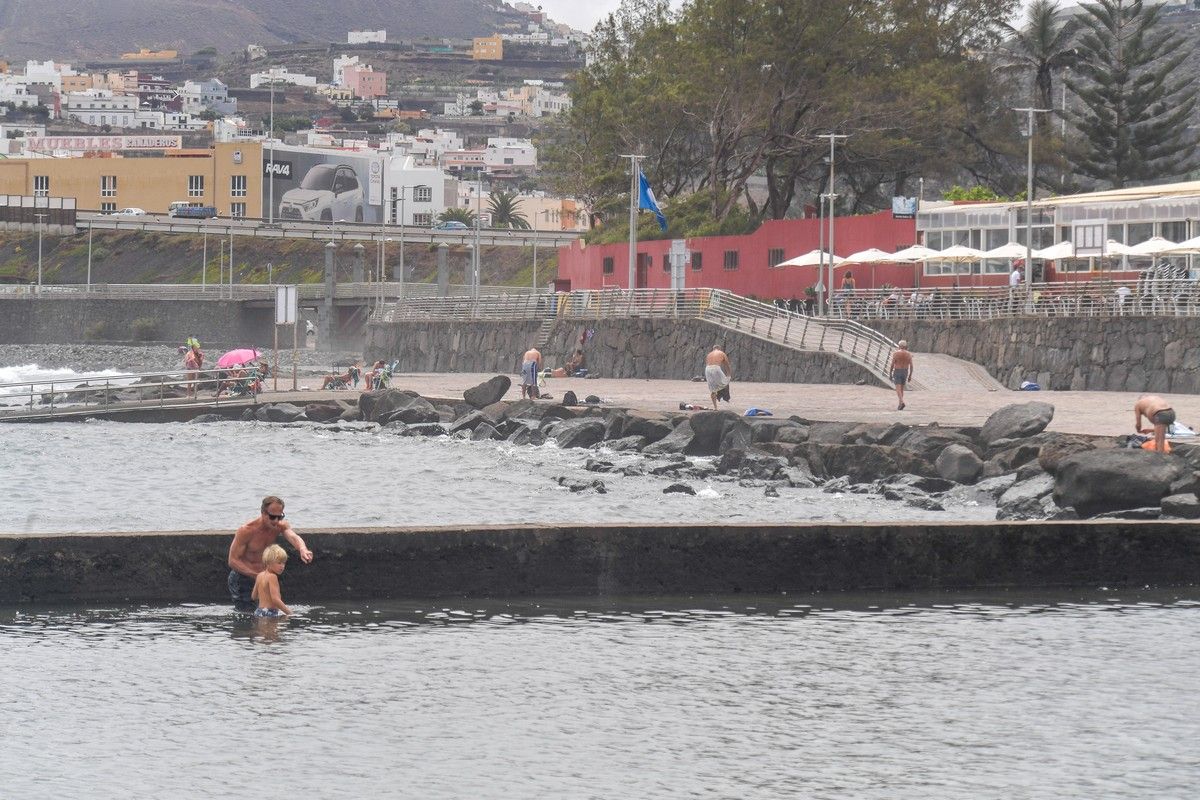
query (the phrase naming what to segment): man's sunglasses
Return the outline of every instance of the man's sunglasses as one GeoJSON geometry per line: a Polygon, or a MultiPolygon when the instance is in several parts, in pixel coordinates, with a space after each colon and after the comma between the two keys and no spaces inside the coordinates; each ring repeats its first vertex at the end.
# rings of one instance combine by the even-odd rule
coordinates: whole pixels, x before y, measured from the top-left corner
{"type": "Polygon", "coordinates": [[[285,513],[275,514],[267,513],[268,518],[273,521],[282,521],[285,517],[285,513]]]}

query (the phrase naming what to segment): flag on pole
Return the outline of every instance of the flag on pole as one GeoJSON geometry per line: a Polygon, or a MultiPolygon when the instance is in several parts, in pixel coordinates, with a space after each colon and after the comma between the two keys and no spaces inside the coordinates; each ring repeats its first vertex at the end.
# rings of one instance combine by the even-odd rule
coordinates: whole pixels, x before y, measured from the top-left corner
{"type": "Polygon", "coordinates": [[[643,172],[639,168],[639,183],[640,187],[639,196],[639,209],[652,211],[655,215],[661,230],[666,233],[668,226],[667,220],[660,208],[648,181],[643,172]]]}

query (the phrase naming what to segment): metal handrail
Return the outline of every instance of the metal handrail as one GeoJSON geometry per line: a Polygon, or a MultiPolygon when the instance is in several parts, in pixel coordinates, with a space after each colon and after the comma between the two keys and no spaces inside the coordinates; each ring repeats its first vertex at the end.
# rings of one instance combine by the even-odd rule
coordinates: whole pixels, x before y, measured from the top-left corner
{"type": "Polygon", "coordinates": [[[896,344],[879,332],[854,321],[818,319],[722,290],[696,288],[680,290],[656,289],[623,290],[619,289],[588,290],[542,295],[482,295],[475,297],[404,298],[404,302],[385,304],[376,312],[376,321],[455,321],[478,320],[502,321],[571,319],[576,320],[624,319],[632,318],[697,319],[801,349],[836,352],[882,376],[896,344]]]}
{"type": "MultiPolygon", "coordinates": [[[[129,298],[165,300],[207,300],[274,301],[277,284],[211,284],[204,286],[196,284],[45,284],[40,287],[19,285],[0,285],[0,299],[37,299],[41,297],[52,297],[56,299],[100,299],[129,298]]],[[[374,299],[380,296],[398,298],[402,288],[404,296],[436,296],[440,290],[437,284],[418,283],[380,282],[345,282],[337,284],[334,297],[340,299],[374,299]]],[[[319,300],[325,298],[325,286],[322,282],[298,285],[298,293],[301,300],[319,300]]],[[[546,292],[528,287],[485,286],[480,289],[486,293],[528,295],[546,292]]],[[[447,295],[464,296],[475,294],[475,287],[455,284],[447,287],[447,295]]]]}
{"type": "MultiPolygon", "coordinates": [[[[93,407],[108,409],[113,401],[114,394],[128,390],[147,391],[158,396],[143,399],[142,406],[148,404],[163,407],[169,402],[188,398],[167,397],[166,389],[217,384],[222,390],[228,381],[247,379],[253,375],[244,375],[233,379],[232,368],[211,368],[200,370],[188,370],[180,369],[168,372],[135,373],[108,375],[77,375],[64,378],[38,379],[16,382],[0,383],[0,420],[33,419],[52,417],[86,410],[93,407]],[[198,378],[185,377],[188,372],[197,372],[198,378]],[[7,403],[11,400],[21,400],[16,403],[7,403]]],[[[204,400],[203,404],[219,408],[222,400],[220,390],[213,398],[204,400]]]]}

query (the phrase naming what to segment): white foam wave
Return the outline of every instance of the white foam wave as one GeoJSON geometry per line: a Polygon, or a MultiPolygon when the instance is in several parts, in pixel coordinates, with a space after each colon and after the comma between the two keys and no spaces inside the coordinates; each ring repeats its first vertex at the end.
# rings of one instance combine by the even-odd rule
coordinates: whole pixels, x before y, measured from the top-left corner
{"type": "MultiPolygon", "coordinates": [[[[48,390],[50,382],[66,384],[84,377],[116,377],[124,374],[117,370],[102,370],[83,373],[67,368],[45,368],[35,363],[0,368],[0,396],[10,396],[29,392],[28,384],[33,383],[40,384],[35,388],[39,391],[48,390]],[[4,386],[4,384],[19,384],[26,386],[4,386]]],[[[120,384],[132,382],[130,378],[122,381],[113,381],[120,384]]]]}

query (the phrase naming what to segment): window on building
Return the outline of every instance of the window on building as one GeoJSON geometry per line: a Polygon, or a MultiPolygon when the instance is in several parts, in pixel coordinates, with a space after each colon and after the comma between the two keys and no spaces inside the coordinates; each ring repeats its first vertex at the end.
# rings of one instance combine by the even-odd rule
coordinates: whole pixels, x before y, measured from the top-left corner
{"type": "Polygon", "coordinates": [[[433,199],[433,191],[431,186],[426,186],[421,185],[413,187],[413,200],[417,203],[430,203],[433,199]]]}
{"type": "Polygon", "coordinates": [[[739,251],[735,250],[728,250],[724,252],[723,269],[729,271],[737,270],[739,267],[739,251]]]}
{"type": "Polygon", "coordinates": [[[231,197],[247,197],[247,175],[233,175],[231,178],[231,197]]]}
{"type": "Polygon", "coordinates": [[[614,257],[604,257],[602,264],[602,272],[607,275],[614,273],[614,257]]]}
{"type": "Polygon", "coordinates": [[[235,218],[245,218],[247,211],[247,203],[235,202],[231,204],[231,216],[235,218]]]}
{"type": "Polygon", "coordinates": [[[1188,239],[1188,225],[1187,221],[1173,221],[1160,223],[1161,236],[1166,239],[1177,243],[1188,239]]]}
{"type": "Polygon", "coordinates": [[[783,248],[770,248],[768,251],[768,267],[774,267],[785,260],[783,248]]]}
{"type": "Polygon", "coordinates": [[[693,271],[701,271],[703,263],[703,253],[699,251],[694,251],[691,255],[691,267],[693,271]]]}
{"type": "Polygon", "coordinates": [[[188,197],[203,197],[204,193],[204,175],[188,175],[188,197]]]}
{"type": "Polygon", "coordinates": [[[35,175],[33,180],[34,190],[34,195],[38,197],[48,197],[50,189],[49,184],[49,176],[43,175],[35,175]]]}
{"type": "Polygon", "coordinates": [[[663,272],[670,273],[671,269],[670,254],[662,254],[662,266],[663,272]]]}
{"type": "Polygon", "coordinates": [[[117,193],[117,176],[113,175],[101,175],[101,197],[115,197],[117,193]]]}
{"type": "Polygon", "coordinates": [[[115,202],[101,202],[101,207],[100,209],[101,213],[111,213],[117,211],[117,206],[115,202]]]}
{"type": "Polygon", "coordinates": [[[432,225],[433,221],[433,215],[430,213],[419,213],[412,215],[413,225],[424,226],[432,225]]]}

